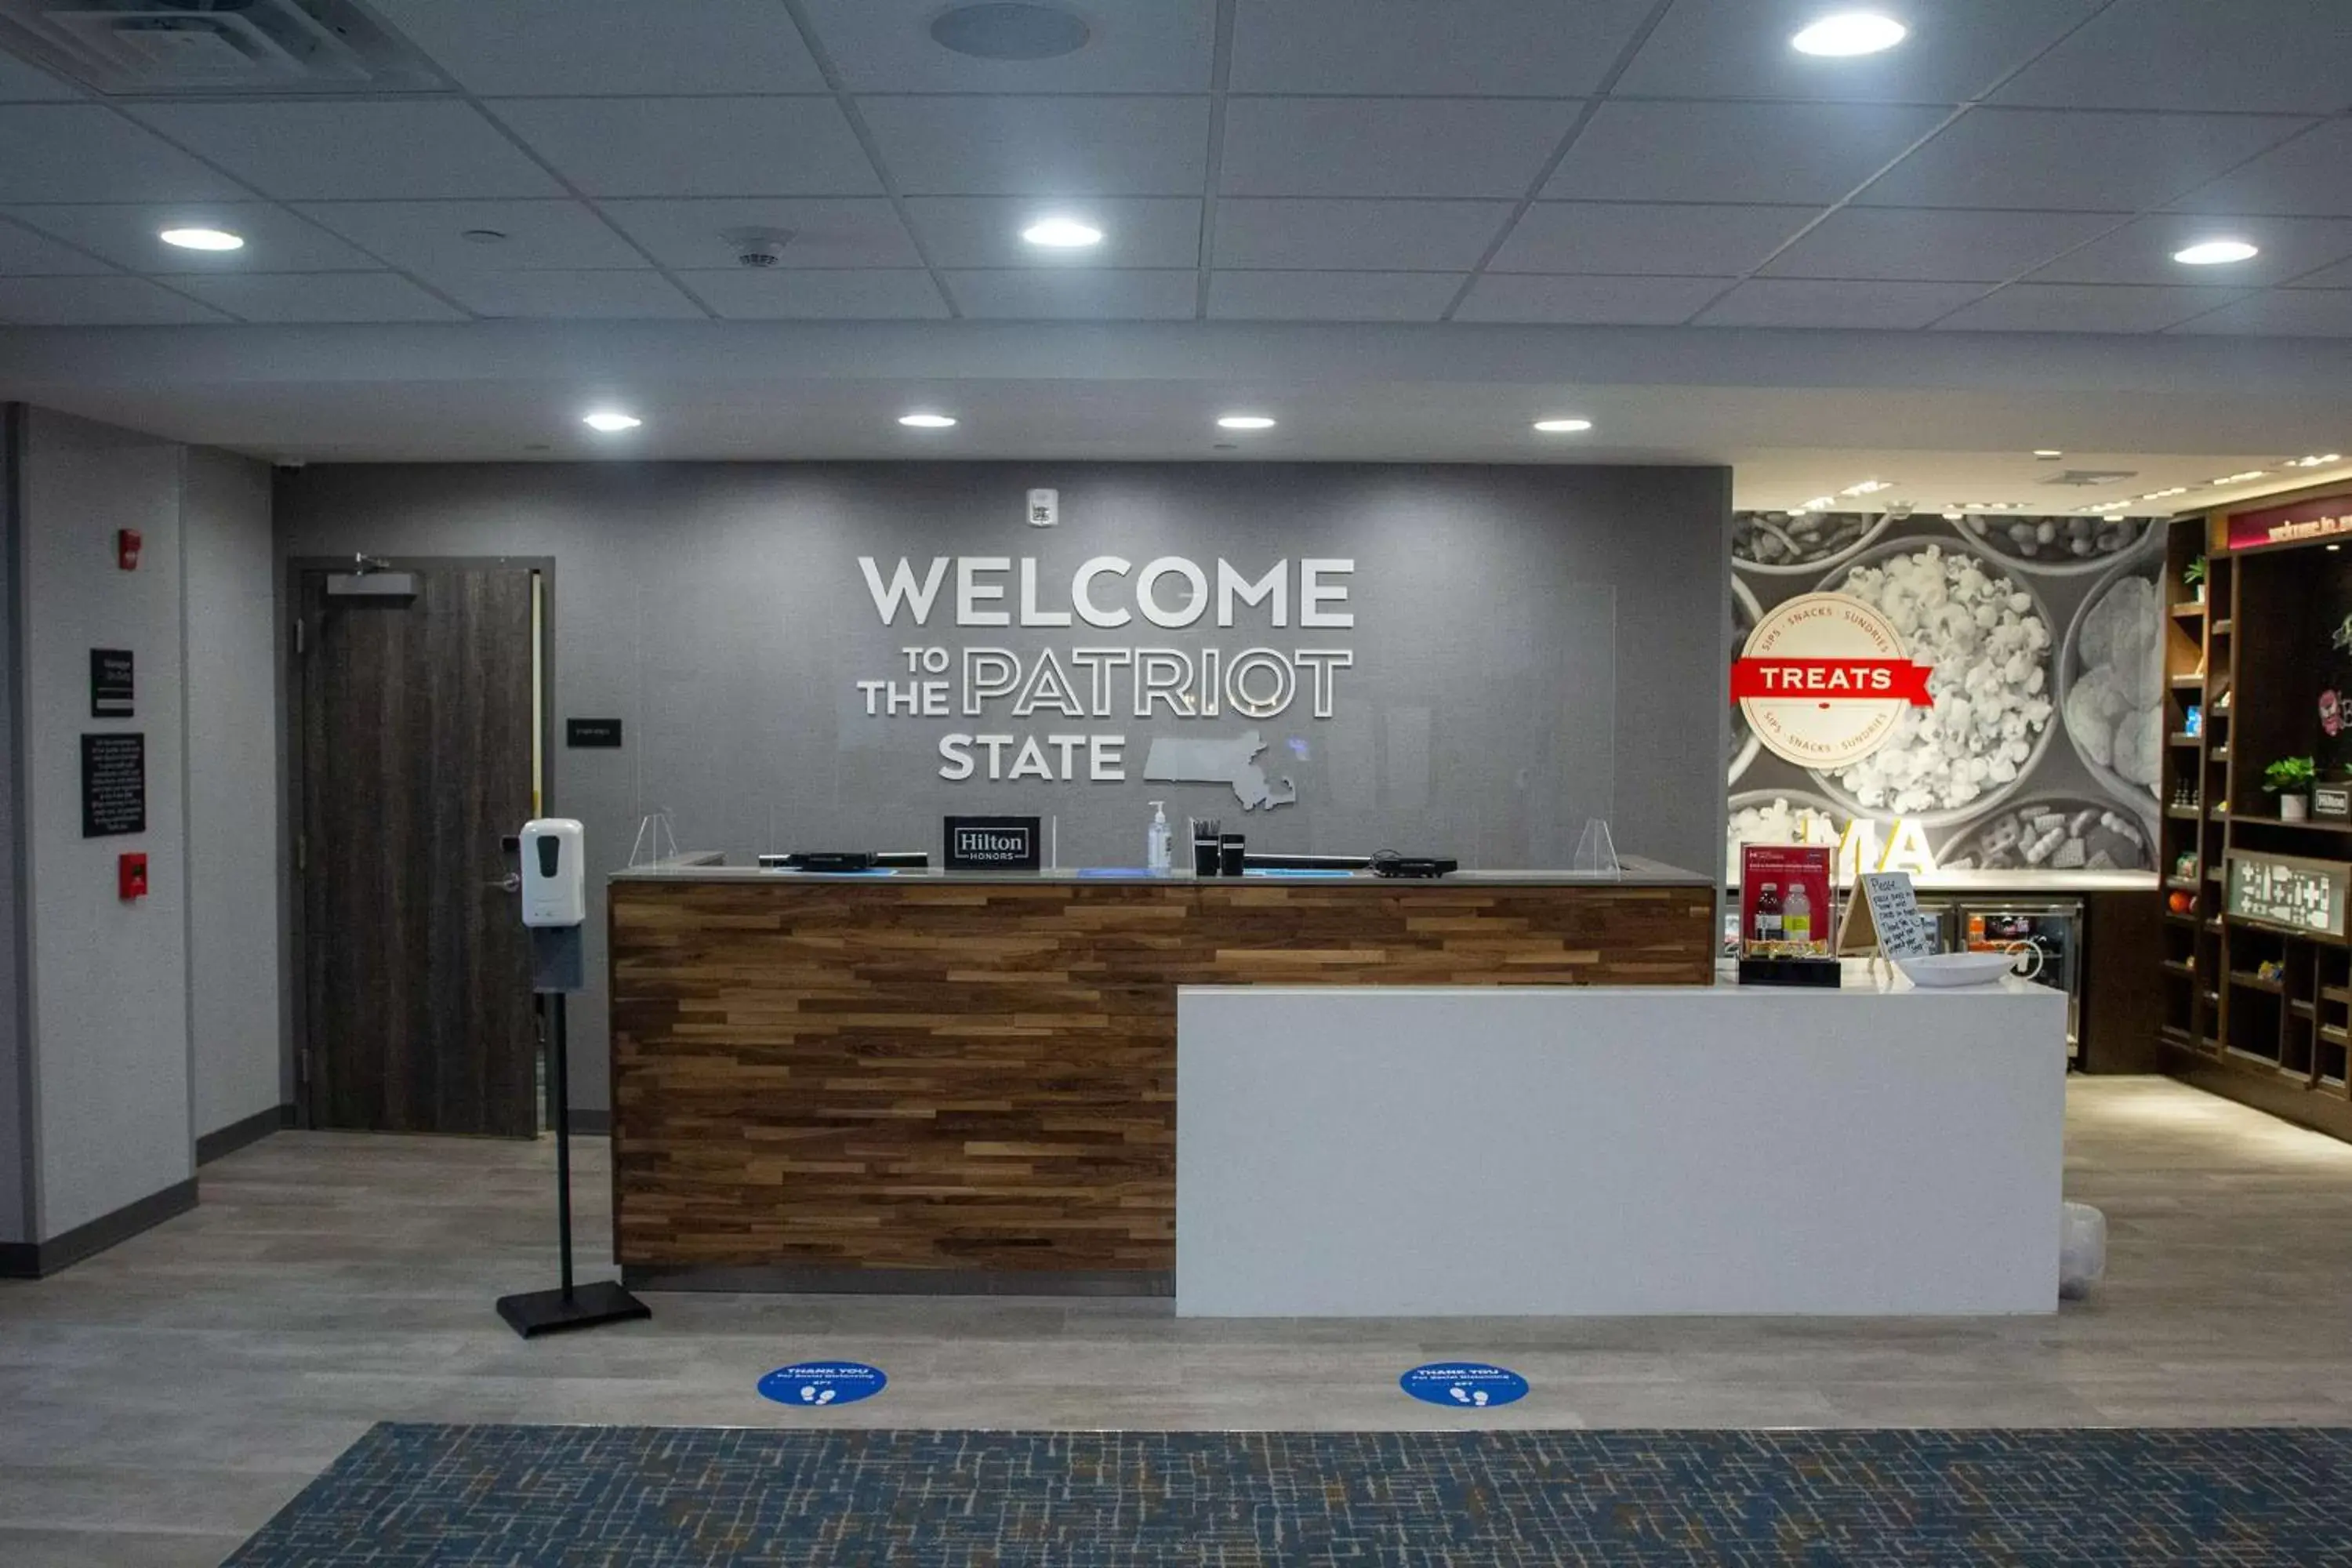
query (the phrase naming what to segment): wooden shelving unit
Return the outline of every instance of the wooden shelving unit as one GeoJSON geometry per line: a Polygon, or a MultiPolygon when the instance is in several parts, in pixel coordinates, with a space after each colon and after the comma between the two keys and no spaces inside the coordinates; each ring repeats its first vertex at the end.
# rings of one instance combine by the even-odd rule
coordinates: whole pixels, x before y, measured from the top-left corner
{"type": "Polygon", "coordinates": [[[2159,858],[2168,917],[2161,922],[2162,1050],[2171,1069],[2202,1087],[2352,1140],[2352,948],[2344,941],[2239,919],[2227,913],[2224,868],[2232,851],[2352,863],[2352,823],[2283,821],[2259,785],[2264,766],[2278,756],[2314,754],[2318,732],[2312,662],[2328,652],[2328,626],[2352,609],[2352,542],[2342,555],[2299,544],[2230,552],[2226,516],[2178,519],[2169,528],[2164,581],[2167,680],[2159,858]],[[2200,555],[2208,561],[2206,603],[2198,604],[2181,574],[2200,555]],[[2200,707],[2199,732],[2189,734],[2189,705],[2200,707]],[[2183,892],[2194,901],[2187,911],[2168,907],[2183,892]]]}

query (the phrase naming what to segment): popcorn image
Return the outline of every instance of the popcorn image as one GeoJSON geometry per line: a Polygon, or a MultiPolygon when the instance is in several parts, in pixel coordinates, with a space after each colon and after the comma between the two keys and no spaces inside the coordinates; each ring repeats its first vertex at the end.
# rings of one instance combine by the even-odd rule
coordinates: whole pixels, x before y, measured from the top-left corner
{"type": "Polygon", "coordinates": [[[1946,869],[2141,870],[2151,866],[2148,838],[2141,825],[2127,812],[2085,803],[2043,801],[2000,812],[1958,836],[1945,846],[1939,863],[1946,869]]]}
{"type": "Polygon", "coordinates": [[[1932,542],[1879,563],[1854,567],[1836,590],[1876,606],[1900,632],[1911,660],[1933,667],[1927,684],[1934,705],[1906,710],[1887,743],[1869,756],[1828,775],[1870,812],[1899,816],[1960,808],[2016,781],[2054,712],[2050,687],[2051,630],[2031,595],[1972,555],[1932,542]]]}
{"type": "Polygon", "coordinates": [[[1965,526],[1995,552],[2039,567],[2093,563],[2131,549],[2144,538],[2150,524],[2144,519],[2073,516],[2064,517],[1973,518],[1965,526]]]}
{"type": "Polygon", "coordinates": [[[2075,639],[2077,670],[2064,700],[2064,719],[2068,733],[2087,762],[2112,771],[2153,795],[2158,791],[2162,745],[2162,710],[2165,690],[2163,644],[2156,584],[2147,579],[2128,576],[2115,583],[2086,609],[2075,639]]]}

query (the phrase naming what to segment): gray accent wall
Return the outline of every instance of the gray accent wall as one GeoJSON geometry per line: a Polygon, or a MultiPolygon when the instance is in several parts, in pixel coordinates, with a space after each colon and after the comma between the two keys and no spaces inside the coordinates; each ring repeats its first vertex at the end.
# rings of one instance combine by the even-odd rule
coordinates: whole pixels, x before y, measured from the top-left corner
{"type": "MultiPolygon", "coordinates": [[[[1063,865],[1139,865],[1151,800],[1165,798],[1171,821],[1214,815],[1262,848],[1343,853],[1389,848],[1457,856],[1466,867],[1564,866],[1588,816],[1611,820],[1620,849],[1705,870],[1722,844],[1729,473],[1722,468],[1054,463],[319,465],[278,474],[275,515],[287,558],[546,557],[551,561],[551,811],[586,822],[592,865],[619,868],[643,814],[668,811],[681,848],[725,850],[734,861],[778,847],[939,847],[944,813],[1005,813],[1055,817],[1063,865]],[[1270,721],[1008,718],[869,716],[857,680],[908,677],[902,647],[988,646],[1022,657],[1080,647],[1351,650],[1329,719],[1314,720],[1304,699],[1270,721]],[[1089,557],[1189,558],[1213,579],[1219,557],[1253,578],[1281,559],[1292,563],[1290,625],[1244,606],[1234,626],[957,628],[944,601],[923,626],[880,624],[856,562],[864,554],[887,574],[904,556],[920,574],[934,556],[1036,558],[1041,605],[1067,608],[1072,572],[1089,557]],[[940,779],[940,736],[950,732],[1125,733],[1126,782],[940,779]],[[1297,804],[1248,813],[1227,786],[1143,780],[1153,736],[1236,735],[1255,723],[1267,743],[1264,772],[1297,781],[1297,804]],[[1299,626],[1297,567],[1307,558],[1349,558],[1348,630],[1299,626]],[[565,751],[560,738],[565,716],[621,718],[627,742],[620,751],[565,751]],[[1039,486],[1060,491],[1059,526],[1027,527],[1024,498],[1039,486]]],[[[601,903],[587,924],[596,988],[573,1013],[578,1105],[606,1103],[601,903]]],[[[1136,602],[1106,579],[1105,604],[1136,602]]]]}
{"type": "Polygon", "coordinates": [[[187,451],[184,503],[189,1005],[193,1133],[199,1138],[281,1105],[280,883],[278,786],[282,778],[269,469],[258,461],[195,447],[187,451]]]}

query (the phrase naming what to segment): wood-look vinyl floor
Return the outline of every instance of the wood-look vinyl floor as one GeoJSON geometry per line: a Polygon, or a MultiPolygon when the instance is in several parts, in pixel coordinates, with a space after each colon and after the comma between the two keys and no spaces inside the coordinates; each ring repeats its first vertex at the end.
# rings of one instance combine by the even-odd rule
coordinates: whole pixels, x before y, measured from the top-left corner
{"type": "MultiPolygon", "coordinates": [[[[655,1296],[653,1321],[524,1344],[491,1314],[495,1295],[552,1282],[551,1145],[348,1134],[283,1133],[204,1169],[199,1209],[46,1282],[0,1282],[0,1563],[214,1564],[375,1420],[949,1426],[1392,1428],[1479,1423],[1536,1426],[2352,1424],[2352,1148],[2161,1079],[2093,1079],[2069,1085],[2067,1193],[2109,1215],[2110,1276],[2095,1298],[2051,1318],[1997,1321],[1596,1320],[1464,1321],[1177,1321],[1164,1301],[655,1296]],[[1394,1386],[1405,1367],[1461,1353],[1512,1365],[1535,1384],[1520,1405],[1457,1415],[1409,1401],[1394,1386]],[[810,1414],[763,1402],[752,1388],[761,1372],[807,1356],[858,1357],[887,1369],[890,1389],[868,1403],[810,1414]]],[[[593,1139],[582,1145],[579,1232],[592,1258],[606,1235],[604,1147],[593,1139]]]]}

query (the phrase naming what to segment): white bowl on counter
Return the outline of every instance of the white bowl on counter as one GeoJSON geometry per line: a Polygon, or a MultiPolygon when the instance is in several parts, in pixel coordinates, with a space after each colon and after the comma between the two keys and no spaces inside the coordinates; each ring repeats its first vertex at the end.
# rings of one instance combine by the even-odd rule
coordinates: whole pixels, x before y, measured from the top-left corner
{"type": "MultiPolygon", "coordinates": [[[[1951,952],[1894,959],[1895,965],[1914,985],[1925,988],[1952,988],[1994,984],[2013,971],[2021,952],[2015,950],[2008,952],[1951,952]]],[[[2026,949],[2035,956],[2034,969],[2039,969],[2039,950],[2026,949]]]]}

